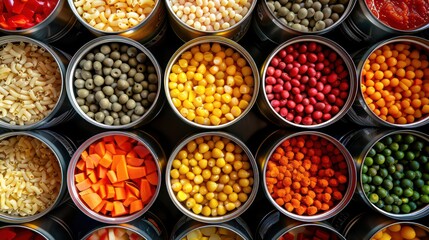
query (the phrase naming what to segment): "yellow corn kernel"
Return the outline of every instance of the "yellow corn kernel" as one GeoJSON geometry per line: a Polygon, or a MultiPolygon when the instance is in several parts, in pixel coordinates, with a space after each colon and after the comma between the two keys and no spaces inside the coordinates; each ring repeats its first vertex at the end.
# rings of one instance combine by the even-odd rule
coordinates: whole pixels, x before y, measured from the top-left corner
{"type": "Polygon", "coordinates": [[[168,85],[169,89],[174,90],[172,89],[176,89],[178,84],[176,83],[178,82],[169,82],[168,85]]]}
{"type": "Polygon", "coordinates": [[[211,212],[211,211],[210,207],[206,206],[205,205],[202,209],[201,214],[205,216],[210,216],[211,212]]]}
{"type": "Polygon", "coordinates": [[[195,109],[195,107],[190,100],[184,100],[182,105],[184,105],[182,106],[188,109],[195,109]]]}
{"type": "Polygon", "coordinates": [[[201,107],[203,105],[203,101],[201,97],[197,97],[193,100],[195,101],[192,101],[193,105],[197,108],[201,107]]]}
{"type": "Polygon", "coordinates": [[[188,99],[188,92],[186,91],[182,91],[182,93],[181,91],[177,97],[180,101],[184,101],[188,99]]]}
{"type": "Polygon", "coordinates": [[[242,75],[246,77],[247,76],[251,76],[253,73],[252,69],[248,66],[243,67],[241,69],[241,73],[244,74],[242,75]]]}
{"type": "Polygon", "coordinates": [[[180,191],[182,188],[182,184],[179,182],[175,182],[177,183],[173,183],[172,186],[171,185],[173,191],[176,192],[180,191]]]}
{"type": "Polygon", "coordinates": [[[184,83],[188,80],[186,74],[187,73],[181,72],[180,72],[177,77],[178,82],[183,83],[184,83]]]}
{"type": "Polygon", "coordinates": [[[175,64],[171,67],[173,68],[170,70],[174,73],[178,74],[182,72],[183,72],[183,71],[179,65],[175,64]]]}
{"type": "Polygon", "coordinates": [[[225,207],[227,211],[231,211],[235,209],[236,207],[237,206],[233,203],[230,202],[226,204],[225,207]]]}
{"type": "Polygon", "coordinates": [[[232,98],[230,97],[232,96],[226,93],[224,94],[222,94],[222,101],[225,103],[229,103],[230,102],[232,98]]]}
{"type": "Polygon", "coordinates": [[[179,173],[182,174],[187,174],[185,173],[189,172],[189,167],[185,165],[181,165],[179,169],[179,173]]]}
{"type": "Polygon", "coordinates": [[[169,76],[169,80],[173,82],[177,82],[177,74],[175,73],[170,73],[169,76]]]}
{"type": "MultiPolygon", "coordinates": [[[[213,106],[215,109],[219,109],[220,111],[220,109],[222,105],[223,104],[219,101],[218,101],[215,99],[214,103],[213,101],[213,106]]],[[[220,117],[219,115],[218,117],[220,117]]]]}
{"type": "Polygon", "coordinates": [[[210,112],[213,111],[214,107],[212,103],[208,102],[210,103],[206,103],[203,105],[204,109],[205,109],[210,112]]]}
{"type": "Polygon", "coordinates": [[[179,202],[183,202],[183,201],[187,200],[188,197],[186,193],[182,191],[179,191],[176,196],[179,202]]]}
{"type": "Polygon", "coordinates": [[[187,60],[182,58],[182,60],[181,58],[178,62],[179,65],[182,69],[187,67],[188,65],[188,61],[187,60]]]}
{"type": "Polygon", "coordinates": [[[180,93],[180,91],[176,88],[177,89],[172,89],[170,92],[170,96],[173,98],[177,98],[180,93]]]}
{"type": "Polygon", "coordinates": [[[221,124],[221,121],[219,117],[212,115],[209,117],[211,125],[215,125],[216,126],[221,124]]]}
{"type": "Polygon", "coordinates": [[[233,79],[234,79],[234,85],[236,86],[240,86],[242,85],[244,81],[243,77],[239,75],[235,75],[233,79]]]}
{"type": "Polygon", "coordinates": [[[211,62],[212,61],[214,57],[212,53],[210,52],[205,52],[203,55],[203,60],[209,62],[211,62]]]}
{"type": "Polygon", "coordinates": [[[206,66],[203,64],[199,64],[201,65],[197,68],[197,72],[203,74],[206,72],[206,66]]]}
{"type": "Polygon", "coordinates": [[[217,183],[212,181],[208,181],[206,184],[207,189],[209,192],[213,192],[217,189],[218,185],[217,187],[218,184],[217,183]]]}
{"type": "Polygon", "coordinates": [[[200,214],[201,213],[203,208],[201,204],[196,204],[192,207],[192,211],[196,214],[200,214]]]}
{"type": "Polygon", "coordinates": [[[233,106],[231,109],[231,114],[235,117],[236,117],[240,116],[242,111],[241,110],[238,106],[233,106]]]}
{"type": "Polygon", "coordinates": [[[203,57],[204,57],[203,53],[199,52],[195,52],[194,55],[194,60],[199,62],[203,61],[203,57]]]}
{"type": "Polygon", "coordinates": [[[214,84],[216,80],[214,75],[210,74],[207,74],[205,77],[206,81],[210,84],[214,84]]]}

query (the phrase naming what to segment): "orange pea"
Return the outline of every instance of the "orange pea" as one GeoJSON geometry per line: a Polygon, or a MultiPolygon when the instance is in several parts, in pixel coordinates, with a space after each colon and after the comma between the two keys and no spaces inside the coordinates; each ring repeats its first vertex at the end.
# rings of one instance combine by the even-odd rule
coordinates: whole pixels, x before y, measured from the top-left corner
{"type": "Polygon", "coordinates": [[[371,69],[374,71],[376,71],[380,69],[380,65],[378,63],[375,63],[371,64],[371,69]]]}
{"type": "Polygon", "coordinates": [[[397,63],[397,59],[395,57],[391,57],[389,58],[388,58],[386,62],[389,67],[397,66],[396,65],[397,63]]]}
{"type": "Polygon", "coordinates": [[[366,90],[366,94],[371,95],[375,93],[375,88],[371,86],[372,87],[367,87],[366,90]]]}
{"type": "Polygon", "coordinates": [[[374,75],[375,79],[380,80],[384,78],[384,73],[382,71],[378,70],[376,70],[374,75]]]}
{"type": "Polygon", "coordinates": [[[376,62],[380,64],[385,62],[385,58],[384,55],[378,55],[375,60],[376,62]]]}

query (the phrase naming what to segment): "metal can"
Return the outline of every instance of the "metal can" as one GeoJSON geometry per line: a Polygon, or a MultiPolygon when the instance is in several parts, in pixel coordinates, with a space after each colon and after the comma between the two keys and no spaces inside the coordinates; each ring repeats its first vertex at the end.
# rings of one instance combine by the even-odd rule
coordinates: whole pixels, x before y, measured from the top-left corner
{"type": "MultiPolygon", "coordinates": [[[[278,211],[274,210],[267,214],[260,222],[257,228],[254,240],[274,239],[272,240],[284,239],[280,237],[287,235],[286,236],[296,237],[299,234],[305,234],[306,231],[311,232],[318,238],[318,234],[325,236],[327,238],[322,238],[319,236],[320,239],[338,239],[345,240],[346,238],[342,235],[333,227],[327,222],[317,222],[307,223],[298,221],[287,217],[283,215],[278,211]]],[[[283,238],[288,239],[290,238],[283,238]]]]}
{"type": "MultiPolygon", "coordinates": [[[[226,222],[215,224],[207,224],[199,222],[185,216],[183,216],[177,223],[174,227],[171,235],[170,240],[181,240],[186,238],[190,234],[196,232],[206,231],[212,234],[216,234],[216,231],[227,234],[230,239],[251,240],[252,238],[251,232],[245,221],[244,221],[239,217],[230,220],[226,222]]],[[[210,235],[205,236],[209,238],[210,235]]],[[[198,236],[198,233],[195,235],[198,236]]]]}
{"type": "MultiPolygon", "coordinates": [[[[343,233],[346,238],[352,240],[367,240],[374,239],[374,236],[383,232],[390,228],[395,227],[407,225],[414,229],[414,235],[419,234],[420,239],[426,239],[429,235],[429,227],[426,225],[420,223],[407,221],[397,221],[376,213],[368,212],[356,216],[348,223],[343,233]]],[[[401,229],[401,227],[398,228],[401,229]]]]}
{"type": "MultiPolygon", "coordinates": [[[[249,113],[252,107],[255,103],[257,98],[259,83],[258,68],[251,55],[241,46],[237,43],[229,39],[223,37],[215,36],[208,36],[204,37],[200,37],[187,42],[178,49],[172,56],[169,61],[165,70],[164,79],[164,88],[168,103],[173,110],[174,113],[182,120],[188,124],[193,127],[208,129],[218,129],[228,127],[239,121],[247,114],[249,113]],[[209,43],[217,43],[221,45],[226,47],[231,48],[240,54],[242,58],[246,60],[249,67],[251,68],[253,77],[253,91],[248,94],[252,94],[251,99],[248,103],[248,106],[242,111],[240,115],[232,120],[225,123],[221,123],[218,125],[210,125],[200,124],[185,118],[175,106],[172,100],[169,87],[169,78],[173,67],[180,58],[183,53],[189,51],[194,47],[202,44],[206,44],[209,43]]],[[[226,81],[224,84],[227,85],[226,81]]]]}
{"type": "MultiPolygon", "coordinates": [[[[106,129],[112,130],[132,128],[136,128],[140,126],[148,123],[156,117],[161,110],[164,103],[164,97],[161,93],[162,86],[162,82],[161,78],[162,74],[161,69],[156,59],[150,51],[138,42],[121,36],[105,36],[103,37],[99,37],[87,43],[78,50],[73,57],[67,70],[66,78],[67,80],[66,88],[68,97],[74,110],[86,121],[95,126],[106,129]],[[84,59],[87,54],[92,52],[96,48],[109,43],[117,43],[134,47],[139,51],[145,54],[148,61],[152,64],[155,69],[158,80],[157,83],[156,96],[148,109],[137,119],[126,124],[112,125],[105,124],[104,122],[99,122],[84,112],[79,104],[76,100],[77,94],[77,89],[74,84],[76,71],[79,66],[80,61],[84,59]]],[[[117,83],[119,78],[115,78],[113,84],[117,83]]],[[[103,83],[99,88],[107,86],[107,85],[103,83]]],[[[133,91],[130,87],[131,94],[130,98],[132,97],[133,91]]]]}
{"type": "MultiPolygon", "coordinates": [[[[206,223],[219,223],[226,222],[239,216],[247,210],[254,200],[257,194],[259,182],[259,178],[257,165],[250,151],[242,141],[226,132],[205,132],[203,133],[199,133],[188,137],[179,143],[174,149],[167,163],[165,177],[167,190],[170,197],[176,207],[185,215],[195,220],[206,223]],[[173,163],[175,160],[179,161],[177,155],[182,152],[182,149],[187,149],[188,142],[192,144],[198,142],[207,137],[219,137],[221,142],[223,137],[228,140],[236,146],[240,147],[248,159],[251,171],[252,171],[248,177],[249,178],[253,177],[253,184],[251,184],[251,191],[247,193],[247,199],[239,205],[230,211],[225,213],[224,215],[212,215],[205,216],[200,213],[196,213],[192,210],[188,208],[184,202],[179,201],[172,187],[172,180],[170,174],[173,168],[173,163]]],[[[206,182],[219,182],[222,172],[218,174],[219,179],[207,179],[206,182]]],[[[203,182],[197,185],[197,187],[205,182],[203,182]]],[[[198,152],[198,145],[196,149],[198,152]]],[[[216,167],[220,170],[222,168],[216,167]]],[[[231,172],[230,170],[225,172],[231,172]]],[[[220,205],[219,200],[218,203],[220,205]]]]}
{"type": "Polygon", "coordinates": [[[323,128],[336,122],[343,117],[352,106],[357,94],[357,86],[355,66],[351,58],[345,50],[339,45],[333,41],[323,37],[317,36],[300,36],[287,41],[280,45],[269,54],[263,65],[261,72],[261,83],[259,95],[257,102],[258,107],[263,115],[272,122],[280,126],[291,127],[299,127],[309,129],[323,128]],[[325,46],[335,51],[342,59],[347,67],[349,74],[349,89],[346,101],[337,114],[330,119],[319,124],[311,125],[298,124],[288,120],[277,112],[275,110],[271,104],[266,92],[266,79],[267,71],[273,58],[282,50],[287,47],[297,43],[301,43],[303,42],[314,42],[325,46]]]}
{"type": "Polygon", "coordinates": [[[427,56],[429,56],[429,40],[412,36],[401,36],[389,39],[376,44],[370,48],[364,51],[360,51],[354,54],[353,58],[357,67],[358,85],[357,96],[353,104],[353,105],[347,113],[347,117],[356,124],[369,127],[385,127],[408,128],[416,128],[424,125],[429,122],[429,117],[427,116],[421,118],[421,119],[411,123],[399,124],[391,123],[382,119],[371,110],[365,100],[361,85],[362,81],[362,71],[364,70],[365,62],[369,57],[373,53],[378,49],[388,44],[397,43],[407,43],[425,51],[427,56]]]}
{"type": "MultiPolygon", "coordinates": [[[[20,125],[18,123],[14,124],[10,124],[11,119],[5,114],[12,109],[11,107],[1,106],[4,111],[2,115],[4,115],[0,121],[0,128],[16,130],[28,130],[52,127],[59,124],[70,120],[75,116],[75,112],[70,109],[69,102],[66,100],[65,79],[66,66],[69,61],[69,57],[62,52],[50,47],[42,42],[26,37],[13,35],[15,36],[6,36],[0,37],[0,45],[4,46],[10,43],[20,43],[20,42],[32,44],[49,53],[57,64],[61,77],[61,87],[58,98],[55,103],[51,111],[47,113],[44,118],[36,122],[30,124],[20,125]]],[[[19,100],[24,102],[29,100],[30,97],[21,95],[19,100]]],[[[38,102],[40,103],[43,99],[41,98],[37,98],[33,101],[33,105],[38,102]]],[[[12,94],[2,92],[6,98],[12,94]]]]}
{"type": "Polygon", "coordinates": [[[57,4],[53,10],[48,17],[41,22],[34,26],[26,29],[14,30],[7,30],[0,27],[0,32],[10,35],[20,35],[25,36],[36,39],[40,41],[46,42],[50,43],[55,42],[61,39],[76,27],[77,21],[72,12],[68,7],[65,0],[59,0],[57,4]]]}
{"type": "Polygon", "coordinates": [[[384,39],[388,37],[407,34],[414,34],[429,28],[429,23],[415,29],[409,30],[404,30],[396,29],[392,27],[387,25],[378,19],[370,10],[367,5],[366,0],[357,0],[356,6],[350,15],[343,23],[340,27],[341,30],[348,39],[356,43],[372,42],[376,42],[384,39]]]}
{"type": "Polygon", "coordinates": [[[268,41],[277,45],[282,43],[290,39],[290,38],[302,35],[323,35],[328,33],[340,26],[342,22],[346,19],[351,12],[357,0],[350,0],[341,16],[335,23],[328,27],[324,29],[319,31],[307,32],[296,30],[288,26],[279,19],[269,8],[266,0],[260,1],[256,7],[254,19],[252,26],[254,30],[258,36],[262,41],[268,41]]]}
{"type": "Polygon", "coordinates": [[[64,199],[67,195],[66,178],[66,171],[71,155],[75,152],[76,147],[72,141],[65,136],[60,135],[52,131],[44,130],[37,130],[29,132],[27,131],[17,132],[11,132],[3,133],[0,137],[0,141],[7,141],[10,137],[25,136],[36,139],[47,146],[52,152],[55,156],[59,166],[60,171],[61,185],[59,189],[58,194],[52,204],[43,211],[32,215],[24,216],[16,216],[3,213],[0,214],[0,220],[4,222],[11,223],[24,223],[28,222],[33,221],[42,217],[61,204],[64,199]]]}
{"type": "Polygon", "coordinates": [[[285,216],[303,222],[309,222],[322,221],[330,218],[334,216],[346,207],[347,205],[352,199],[357,184],[356,169],[353,159],[346,147],[337,140],[329,135],[318,131],[304,131],[294,132],[286,130],[277,130],[267,137],[260,145],[257,151],[256,156],[260,169],[261,173],[263,192],[272,205],[285,216]],[[287,211],[284,207],[279,205],[271,195],[267,187],[267,179],[266,174],[271,156],[274,154],[276,149],[285,141],[294,137],[307,136],[316,136],[327,140],[335,146],[343,156],[347,166],[348,179],[346,185],[346,189],[341,200],[331,208],[325,212],[312,215],[299,215],[295,213],[287,211]]]}
{"type": "MultiPolygon", "coordinates": [[[[168,14],[171,26],[176,35],[183,41],[186,42],[199,37],[208,36],[220,36],[231,39],[237,42],[245,35],[251,25],[252,13],[256,5],[257,0],[251,0],[251,4],[247,12],[243,17],[243,18],[233,25],[225,29],[213,30],[214,31],[204,30],[200,30],[193,27],[185,23],[172,9],[173,5],[172,0],[166,0],[168,14]]],[[[198,17],[194,20],[198,22],[198,17]]]]}
{"type": "Polygon", "coordinates": [[[68,0],[68,4],[78,21],[90,31],[93,35],[97,37],[104,36],[113,36],[117,35],[135,40],[144,44],[148,47],[155,45],[165,33],[167,25],[164,1],[160,0],[156,0],[153,8],[146,18],[139,23],[133,27],[129,28],[119,31],[115,31],[111,32],[103,30],[98,29],[91,25],[82,17],[74,3],[77,2],[74,0],[68,0]]]}
{"type": "Polygon", "coordinates": [[[428,144],[429,142],[429,136],[420,132],[412,130],[390,130],[374,128],[366,128],[349,133],[341,141],[349,150],[354,159],[358,167],[358,179],[357,192],[365,203],[374,210],[392,219],[405,220],[413,220],[429,215],[429,204],[427,204],[422,207],[408,213],[394,213],[385,211],[370,201],[365,193],[362,179],[363,171],[363,164],[370,150],[379,142],[385,138],[394,136],[396,134],[408,134],[413,135],[423,140],[428,144]]]}
{"type": "Polygon", "coordinates": [[[165,154],[159,142],[152,136],[142,131],[127,132],[121,131],[109,131],[105,132],[102,132],[91,137],[81,144],[72,157],[70,163],[67,173],[67,184],[69,193],[71,198],[78,208],[87,216],[93,219],[104,223],[113,224],[118,224],[132,221],[140,217],[149,210],[157,198],[161,188],[162,170],[164,168],[166,159],[165,154]],[[112,137],[115,136],[122,136],[130,138],[145,146],[149,150],[149,154],[151,154],[155,162],[158,179],[158,183],[152,197],[146,205],[144,205],[143,209],[132,214],[123,216],[113,217],[107,216],[94,211],[87,206],[81,198],[75,183],[75,175],[76,167],[83,151],[89,148],[91,144],[106,137],[112,137]]]}

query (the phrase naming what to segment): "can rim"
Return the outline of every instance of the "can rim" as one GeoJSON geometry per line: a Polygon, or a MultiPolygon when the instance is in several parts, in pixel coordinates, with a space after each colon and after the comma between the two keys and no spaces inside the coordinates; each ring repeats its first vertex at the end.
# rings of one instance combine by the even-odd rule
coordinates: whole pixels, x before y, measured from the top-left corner
{"type": "Polygon", "coordinates": [[[316,129],[325,127],[332,124],[336,122],[344,116],[352,106],[357,96],[358,89],[356,68],[354,63],[351,57],[344,48],[335,42],[327,38],[320,36],[301,36],[295,37],[281,44],[277,47],[269,54],[264,63],[261,73],[261,92],[263,93],[260,97],[268,107],[270,111],[276,116],[276,118],[289,125],[296,127],[310,129],[316,129]],[[337,53],[343,60],[346,66],[349,73],[348,79],[349,85],[349,93],[347,99],[344,104],[341,108],[339,112],[330,119],[319,124],[311,125],[297,124],[292,121],[289,121],[283,117],[277,112],[273,108],[270,103],[265,92],[266,80],[265,82],[268,67],[270,62],[276,55],[280,51],[288,46],[292,45],[296,43],[301,43],[303,42],[314,42],[322,45],[326,47],[337,53]]]}
{"type": "Polygon", "coordinates": [[[129,222],[136,219],[140,217],[150,209],[158,197],[162,184],[161,182],[162,178],[162,173],[161,168],[157,160],[158,156],[151,145],[147,143],[145,139],[137,134],[132,132],[118,131],[108,131],[99,133],[89,138],[83,142],[75,152],[71,158],[67,172],[67,183],[68,191],[72,200],[79,210],[83,212],[87,216],[93,219],[104,223],[111,224],[119,224],[129,222]],[[95,212],[88,207],[83,202],[80,197],[75,185],[74,176],[77,162],[79,161],[81,153],[85,150],[92,144],[96,141],[101,139],[107,136],[113,136],[118,135],[126,136],[133,139],[137,141],[148,149],[153,157],[153,160],[156,164],[158,176],[158,184],[156,188],[155,192],[148,204],[145,205],[143,209],[130,215],[121,216],[117,217],[109,217],[95,212]]]}
{"type": "Polygon", "coordinates": [[[112,36],[104,36],[98,37],[84,44],[73,56],[69,63],[65,77],[66,81],[66,89],[69,101],[75,110],[83,119],[91,124],[101,128],[115,130],[130,128],[135,127],[143,122],[152,112],[156,111],[157,105],[161,98],[162,78],[162,74],[160,66],[153,54],[144,46],[138,42],[132,39],[120,36],[112,36]],[[94,119],[87,116],[80,108],[75,99],[76,95],[75,93],[74,80],[75,79],[74,74],[78,65],[79,61],[98,46],[113,42],[122,43],[137,48],[138,50],[146,55],[155,68],[158,79],[156,97],[152,104],[144,114],[138,119],[127,124],[122,125],[108,125],[98,122],[94,119]]]}
{"type": "Polygon", "coordinates": [[[256,197],[259,185],[259,173],[256,161],[253,156],[251,152],[241,140],[227,132],[202,132],[189,136],[182,141],[175,147],[168,160],[166,167],[166,171],[165,178],[167,191],[170,198],[176,207],[185,215],[192,219],[203,223],[207,223],[211,224],[216,223],[218,224],[226,222],[239,216],[247,210],[253,202],[256,197]],[[233,142],[237,145],[241,147],[248,157],[253,171],[253,177],[254,179],[252,187],[252,191],[248,197],[248,198],[240,207],[235,209],[231,212],[219,217],[207,217],[199,214],[195,214],[178,201],[176,197],[171,188],[171,180],[169,172],[170,172],[172,167],[172,163],[179,151],[183,149],[189,142],[197,138],[207,136],[217,136],[231,140],[233,142]]]}
{"type": "Polygon", "coordinates": [[[50,142],[46,140],[43,136],[39,136],[36,132],[24,131],[21,132],[7,132],[0,135],[0,141],[11,137],[22,136],[27,136],[36,139],[42,143],[47,146],[54,155],[57,161],[58,166],[61,172],[59,175],[59,177],[61,180],[60,186],[58,190],[58,193],[51,205],[41,212],[33,215],[25,216],[15,216],[8,214],[0,213],[0,218],[4,220],[1,220],[6,222],[21,223],[26,223],[38,219],[47,214],[52,210],[59,204],[63,194],[61,193],[65,191],[67,178],[65,177],[66,171],[60,162],[62,158],[57,151],[56,152],[50,142]]]}
{"type": "Polygon", "coordinates": [[[142,234],[143,233],[139,231],[134,226],[127,224],[120,224],[118,225],[109,225],[105,226],[97,227],[91,230],[80,239],[83,240],[87,240],[91,235],[96,233],[98,231],[104,229],[114,229],[118,228],[127,230],[131,231],[141,237],[145,240],[148,240],[148,238],[142,234]]]}
{"type": "Polygon", "coordinates": [[[360,59],[356,67],[357,75],[357,80],[360,84],[357,84],[357,97],[356,99],[362,107],[367,114],[370,115],[372,120],[375,120],[378,125],[390,127],[411,128],[418,127],[429,122],[429,114],[417,121],[411,123],[403,124],[397,124],[388,122],[385,120],[383,120],[378,116],[369,108],[367,103],[365,102],[361,86],[362,78],[362,71],[364,68],[364,62],[368,59],[370,55],[378,49],[386,45],[393,43],[398,43],[403,42],[412,45],[421,47],[424,52],[429,56],[429,40],[422,38],[414,36],[398,36],[380,42],[374,45],[366,51],[360,59]]]}
{"type": "MultiPolygon", "coordinates": [[[[372,208],[378,212],[382,214],[391,218],[405,221],[406,220],[412,220],[417,219],[421,217],[427,213],[429,213],[429,203],[409,213],[401,214],[397,214],[388,212],[376,206],[376,205],[369,201],[368,197],[363,191],[362,173],[363,169],[362,167],[364,163],[362,162],[359,167],[357,172],[358,176],[358,188],[362,191],[361,198],[372,208]]],[[[396,134],[411,134],[424,140],[429,144],[429,135],[424,134],[423,132],[419,132],[414,130],[402,129],[404,130],[393,130],[389,131],[382,136],[376,139],[371,145],[366,152],[363,154],[362,159],[365,159],[368,154],[370,149],[377,143],[389,136],[396,134]]]]}
{"type": "Polygon", "coordinates": [[[255,103],[257,99],[259,90],[259,79],[258,68],[255,62],[250,54],[240,45],[236,42],[230,39],[224,37],[218,36],[205,36],[201,37],[195,38],[185,43],[179,48],[175,52],[170,59],[166,66],[163,79],[164,85],[164,89],[165,95],[170,106],[174,113],[184,122],[194,127],[213,130],[218,129],[225,128],[229,126],[234,124],[243,118],[248,114],[255,103]],[[203,44],[204,43],[218,43],[224,46],[230,47],[240,54],[247,62],[248,66],[252,69],[253,79],[253,89],[252,98],[247,107],[240,115],[231,121],[224,124],[216,125],[203,125],[189,120],[181,115],[177,109],[172,102],[168,86],[169,80],[169,75],[171,71],[172,66],[177,62],[181,54],[187,50],[197,45],[203,44]]]}
{"type": "Polygon", "coordinates": [[[16,130],[27,130],[34,129],[38,127],[54,117],[56,113],[60,110],[61,106],[65,99],[66,92],[65,83],[66,67],[62,62],[60,56],[50,47],[46,44],[42,42],[28,37],[17,35],[10,35],[8,36],[4,36],[0,37],[0,46],[4,45],[8,43],[16,43],[23,42],[37,45],[37,46],[46,50],[50,54],[57,64],[61,79],[59,79],[61,82],[61,88],[60,93],[56,102],[50,113],[42,119],[34,123],[23,125],[13,125],[6,122],[0,119],[0,127],[16,130]]]}
{"type": "MultiPolygon", "coordinates": [[[[332,217],[337,213],[344,209],[352,199],[357,185],[357,173],[355,164],[353,158],[345,146],[344,146],[337,140],[331,136],[327,134],[317,131],[300,131],[282,137],[274,140],[272,145],[270,143],[270,148],[267,155],[267,158],[262,168],[262,176],[263,190],[266,196],[270,201],[273,206],[284,215],[293,219],[304,222],[313,222],[326,220],[332,217]],[[323,138],[327,140],[336,146],[338,150],[340,150],[344,157],[344,161],[347,163],[348,171],[348,178],[347,189],[343,194],[343,198],[332,208],[325,212],[317,214],[311,216],[305,215],[299,215],[288,211],[277,204],[271,196],[266,187],[267,186],[266,177],[267,168],[269,160],[276,148],[286,140],[295,137],[303,135],[314,135],[323,138]]],[[[265,142],[268,141],[269,137],[263,141],[265,142]]]]}

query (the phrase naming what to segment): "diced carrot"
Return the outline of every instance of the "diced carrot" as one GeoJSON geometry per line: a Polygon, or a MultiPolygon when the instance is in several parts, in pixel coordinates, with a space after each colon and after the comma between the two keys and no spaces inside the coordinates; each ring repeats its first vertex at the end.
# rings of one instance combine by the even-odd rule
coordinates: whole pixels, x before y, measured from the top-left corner
{"type": "Polygon", "coordinates": [[[124,152],[128,152],[131,151],[132,147],[132,144],[129,142],[125,142],[120,145],[118,143],[118,146],[120,149],[126,151],[124,152]]]}
{"type": "Polygon", "coordinates": [[[94,211],[98,213],[99,212],[100,212],[102,208],[103,208],[107,201],[106,200],[102,200],[102,202],[97,206],[93,209],[94,211]]]}
{"type": "Polygon", "coordinates": [[[105,136],[104,138],[103,136],[103,140],[105,143],[109,142],[113,142],[114,140],[113,136],[105,136]]]}
{"type": "Polygon", "coordinates": [[[145,179],[141,179],[140,189],[141,199],[143,203],[145,203],[149,202],[153,194],[151,190],[150,183],[145,179]]]}
{"type": "Polygon", "coordinates": [[[85,180],[76,184],[76,186],[79,191],[83,191],[91,187],[92,183],[91,182],[87,177],[85,180]]]}
{"type": "Polygon", "coordinates": [[[111,183],[113,183],[117,182],[117,178],[116,174],[113,170],[109,170],[107,173],[107,177],[108,177],[111,183]]]}
{"type": "Polygon", "coordinates": [[[102,178],[106,177],[106,176],[108,169],[102,166],[103,165],[98,165],[96,169],[96,173],[97,177],[101,179],[102,178]]]}
{"type": "Polygon", "coordinates": [[[119,201],[115,201],[114,200],[113,205],[112,217],[115,217],[124,215],[128,213],[123,204],[121,204],[123,203],[119,201]]]}
{"type": "Polygon", "coordinates": [[[128,206],[132,203],[131,202],[138,200],[139,199],[135,196],[129,195],[131,196],[127,197],[125,201],[123,201],[123,203],[125,207],[130,207],[128,206]]]}
{"type": "Polygon", "coordinates": [[[76,167],[76,168],[80,170],[81,171],[85,171],[86,167],[86,162],[82,159],[81,159],[77,162],[76,167]]]}
{"type": "Polygon", "coordinates": [[[109,181],[109,180],[106,176],[105,178],[98,180],[98,182],[94,184],[92,184],[91,188],[96,192],[98,191],[101,185],[106,185],[109,181]]]}
{"type": "Polygon", "coordinates": [[[144,159],[142,159],[134,157],[128,157],[128,155],[126,160],[128,165],[129,165],[137,167],[141,166],[144,162],[144,159]]]}
{"type": "Polygon", "coordinates": [[[113,137],[117,145],[120,146],[124,143],[128,141],[129,137],[122,135],[114,135],[113,137]]]}
{"type": "Polygon", "coordinates": [[[110,168],[112,169],[110,170],[116,171],[117,164],[123,159],[125,161],[126,161],[125,156],[126,155],[113,155],[113,160],[110,168]]]}
{"type": "Polygon", "coordinates": [[[99,155],[100,156],[104,156],[106,152],[105,145],[103,141],[99,141],[95,146],[95,153],[99,155]]]}
{"type": "Polygon", "coordinates": [[[96,193],[91,193],[81,196],[83,200],[88,206],[92,210],[96,208],[102,201],[101,197],[96,193]]]}
{"type": "Polygon", "coordinates": [[[95,172],[93,172],[89,174],[88,177],[91,181],[92,183],[96,183],[97,182],[97,178],[95,172]]]}
{"type": "Polygon", "coordinates": [[[94,169],[89,169],[89,168],[85,170],[85,173],[87,176],[94,172],[94,169]]]}
{"type": "Polygon", "coordinates": [[[129,182],[127,182],[126,185],[126,189],[135,196],[140,196],[140,192],[138,188],[138,187],[133,184],[129,182]]]}
{"type": "Polygon", "coordinates": [[[109,168],[112,163],[113,156],[112,153],[111,153],[107,151],[105,155],[101,158],[99,164],[106,168],[109,168]]]}
{"type": "Polygon", "coordinates": [[[98,192],[98,193],[102,199],[105,199],[107,196],[107,190],[105,185],[100,185],[98,192]]]}
{"type": "Polygon", "coordinates": [[[115,188],[115,195],[114,199],[117,200],[124,200],[126,197],[126,192],[124,188],[115,188]]]}
{"type": "Polygon", "coordinates": [[[130,212],[128,213],[132,214],[139,211],[143,209],[143,204],[141,200],[135,200],[137,201],[133,201],[130,205],[130,212]]]}
{"type": "Polygon", "coordinates": [[[83,159],[85,161],[89,154],[88,153],[85,149],[84,152],[83,150],[80,156],[82,160],[83,159]]]}
{"type": "Polygon", "coordinates": [[[102,215],[107,215],[108,212],[106,208],[107,202],[100,211],[100,213],[104,214],[102,215]]]}
{"type": "Polygon", "coordinates": [[[124,181],[129,179],[128,171],[127,170],[127,166],[125,158],[121,158],[118,163],[116,167],[117,179],[119,181],[124,181]]]}
{"type": "Polygon", "coordinates": [[[127,168],[128,174],[130,179],[138,179],[143,177],[146,176],[146,167],[136,167],[128,165],[127,168]]]}
{"type": "Polygon", "coordinates": [[[88,150],[89,155],[96,153],[95,152],[95,145],[90,145],[89,148],[89,152],[88,150]]]}
{"type": "Polygon", "coordinates": [[[87,157],[85,161],[86,165],[86,169],[94,169],[94,164],[91,158],[87,157]]]}
{"type": "Polygon", "coordinates": [[[86,179],[86,177],[84,173],[83,172],[81,173],[75,174],[75,180],[77,183],[81,182],[86,179]]]}
{"type": "Polygon", "coordinates": [[[106,197],[107,199],[114,198],[115,194],[115,190],[113,186],[111,185],[107,185],[107,197],[106,197]]]}
{"type": "Polygon", "coordinates": [[[79,192],[79,195],[82,195],[80,196],[85,195],[90,193],[94,193],[94,192],[92,188],[89,188],[83,191],[79,192]]]}
{"type": "Polygon", "coordinates": [[[122,155],[126,156],[127,152],[121,149],[117,148],[116,151],[116,155],[122,155]]]}
{"type": "Polygon", "coordinates": [[[151,184],[155,186],[158,185],[158,176],[157,172],[152,172],[152,173],[147,175],[146,178],[149,182],[151,184]]]}
{"type": "Polygon", "coordinates": [[[125,182],[123,181],[119,182],[119,181],[115,183],[112,183],[112,184],[115,188],[119,187],[120,188],[125,188],[125,182]]]}
{"type": "Polygon", "coordinates": [[[157,169],[155,161],[153,159],[151,160],[147,160],[146,158],[145,165],[146,169],[146,173],[149,174],[153,172],[157,171],[157,169]]]}
{"type": "Polygon", "coordinates": [[[94,167],[98,166],[99,162],[101,159],[101,157],[97,154],[91,154],[87,157],[90,158],[92,160],[94,167]]]}
{"type": "Polygon", "coordinates": [[[137,145],[139,146],[135,146],[133,149],[138,155],[140,158],[144,158],[150,153],[149,149],[142,145],[137,145]]]}
{"type": "Polygon", "coordinates": [[[115,153],[116,155],[116,148],[114,143],[106,143],[105,146],[106,151],[109,152],[114,155],[115,153]]]}
{"type": "Polygon", "coordinates": [[[113,202],[107,201],[106,204],[106,210],[108,211],[112,211],[113,209],[113,202]]]}
{"type": "Polygon", "coordinates": [[[126,154],[126,158],[136,158],[137,157],[137,153],[133,150],[132,150],[128,151],[128,153],[126,154]]]}

